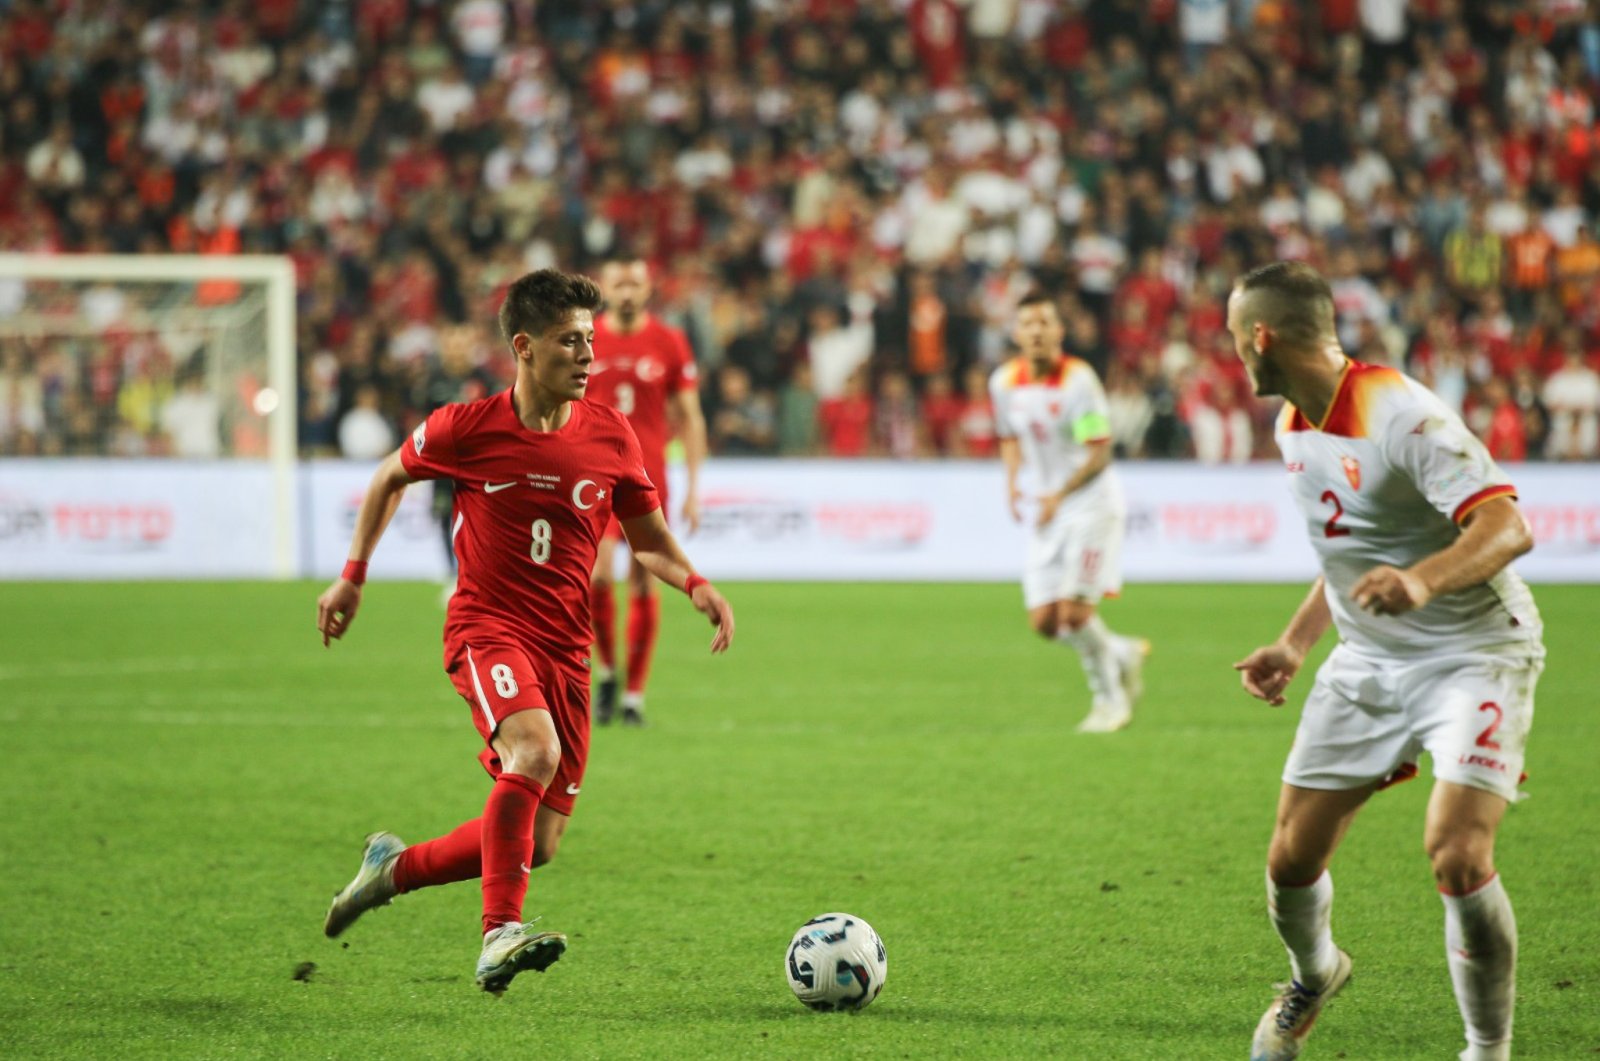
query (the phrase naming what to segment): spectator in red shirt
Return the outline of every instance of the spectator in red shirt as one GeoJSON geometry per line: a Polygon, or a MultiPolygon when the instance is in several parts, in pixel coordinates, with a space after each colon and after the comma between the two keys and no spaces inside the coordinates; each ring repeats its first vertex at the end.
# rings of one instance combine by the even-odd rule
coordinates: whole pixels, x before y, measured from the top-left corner
{"type": "Polygon", "coordinates": [[[873,404],[869,394],[865,369],[858,369],[847,379],[843,395],[820,401],[818,411],[826,455],[836,457],[861,457],[869,455],[872,440],[873,404]]]}
{"type": "Polygon", "coordinates": [[[964,13],[952,0],[913,0],[906,17],[918,58],[931,86],[937,89],[951,87],[956,81],[965,62],[964,13]]]}
{"type": "Polygon", "coordinates": [[[963,399],[955,395],[949,374],[941,372],[933,374],[925,380],[920,402],[920,415],[934,453],[940,456],[949,456],[954,454],[958,441],[957,437],[964,404],[963,399]]]}
{"type": "Polygon", "coordinates": [[[1489,418],[1485,443],[1491,455],[1496,461],[1520,462],[1527,457],[1527,438],[1523,412],[1513,399],[1508,385],[1500,377],[1491,377],[1484,385],[1484,406],[1489,418]]]}
{"type": "Polygon", "coordinates": [[[972,365],[963,376],[964,387],[959,414],[952,439],[952,455],[986,459],[994,457],[998,452],[998,436],[985,367],[972,365]]]}
{"type": "Polygon", "coordinates": [[[1124,281],[1118,293],[1118,302],[1136,297],[1144,302],[1144,317],[1150,330],[1158,334],[1165,333],[1168,320],[1180,304],[1178,291],[1164,273],[1162,251],[1158,248],[1148,248],[1140,255],[1138,271],[1124,281]]]}

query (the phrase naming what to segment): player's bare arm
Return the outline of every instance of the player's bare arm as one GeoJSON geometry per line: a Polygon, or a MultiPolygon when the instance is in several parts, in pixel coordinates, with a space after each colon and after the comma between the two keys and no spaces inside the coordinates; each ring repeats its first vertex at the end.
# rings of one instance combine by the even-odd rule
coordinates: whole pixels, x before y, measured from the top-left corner
{"type": "Polygon", "coordinates": [[[688,532],[691,536],[698,530],[700,522],[699,482],[701,469],[707,450],[707,431],[698,391],[691,388],[674,392],[668,402],[669,415],[684,446],[686,477],[686,489],[681,511],[688,532]]]}
{"type": "Polygon", "coordinates": [[[1498,497],[1481,505],[1466,516],[1461,534],[1453,544],[1404,570],[1385,565],[1374,568],[1359,579],[1351,591],[1353,600],[1362,608],[1376,615],[1399,615],[1422,607],[1437,597],[1486,582],[1533,546],[1532,534],[1517,504],[1509,497],[1498,497]]]}
{"type": "Polygon", "coordinates": [[[1008,508],[1014,521],[1020,523],[1023,519],[1021,508],[1022,492],[1017,484],[1022,462],[1020,443],[1013,437],[1004,437],[999,440],[1000,455],[1005,469],[1008,508]]]}
{"type": "MultiPolygon", "coordinates": [[[[358,512],[348,560],[364,569],[400,503],[405,489],[414,480],[406,473],[398,449],[381,462],[370,483],[358,512]]],[[[361,600],[361,584],[346,577],[351,568],[347,564],[346,573],[333,581],[318,599],[317,626],[326,648],[333,639],[341,638],[353,621],[361,600]]]]}
{"type": "Polygon", "coordinates": [[[1307,654],[1331,625],[1332,617],[1326,598],[1324,578],[1319,575],[1283,633],[1276,642],[1256,649],[1244,659],[1232,665],[1240,673],[1242,686],[1249,694],[1274,706],[1281,706],[1287,701],[1284,692],[1302,665],[1307,654]]]}
{"type": "Polygon", "coordinates": [[[1062,503],[1075,492],[1085,487],[1110,466],[1112,457],[1112,446],[1110,438],[1087,442],[1088,460],[1076,470],[1059,490],[1045,495],[1041,500],[1037,523],[1042,527],[1050,523],[1062,503]]]}
{"type": "Polygon", "coordinates": [[[687,592],[695,608],[707,617],[717,630],[710,645],[714,654],[726,651],[733,639],[735,625],[732,607],[710,583],[694,574],[693,567],[672,534],[660,509],[656,509],[645,515],[620,521],[634,558],[656,578],[666,584],[687,592]]]}

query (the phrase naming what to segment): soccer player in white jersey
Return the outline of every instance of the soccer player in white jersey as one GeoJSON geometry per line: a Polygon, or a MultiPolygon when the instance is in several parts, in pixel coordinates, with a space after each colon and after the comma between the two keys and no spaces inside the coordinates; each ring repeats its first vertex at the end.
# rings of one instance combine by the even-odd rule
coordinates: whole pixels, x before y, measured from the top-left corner
{"type": "Polygon", "coordinates": [[[1097,614],[1098,601],[1121,590],[1120,556],[1125,522],[1124,496],[1111,465],[1111,441],[1107,399],[1093,368],[1062,351],[1065,328],[1054,301],[1037,291],[1020,300],[1012,335],[1021,353],[994,371],[990,385],[1011,514],[1019,523],[1024,519],[1021,474],[1025,466],[1038,497],[1033,532],[1029,543],[1023,586],[1030,626],[1042,636],[1072,647],[1079,654],[1091,694],[1091,710],[1078,727],[1079,732],[1113,732],[1128,725],[1140,689],[1142,668],[1149,642],[1111,633],[1097,614]]]}
{"type": "Polygon", "coordinates": [[[1276,436],[1323,571],[1279,639],[1234,664],[1248,693],[1277,706],[1310,649],[1332,623],[1341,641],[1315,676],[1286,765],[1266,871],[1269,915],[1289,954],[1294,980],[1270,1006],[1256,1030],[1251,1055],[1257,1061],[1294,1059],[1324,1003],[1346,984],[1352,963],[1330,935],[1330,858],[1364,801],[1386,784],[1413,776],[1421,750],[1432,758],[1434,782],[1425,819],[1424,843],[1444,905],[1446,956],[1467,1039],[1462,1061],[1502,1061],[1510,1056],[1517,938],[1513,912],[1494,865],[1494,841],[1505,808],[1517,797],[1538,674],[1544,665],[1540,617],[1528,588],[1508,565],[1533,545],[1511,484],[1480,443],[1434,394],[1396,370],[1351,361],[1339,347],[1330,286],[1308,265],[1279,262],[1240,278],[1228,302],[1228,327],[1257,394],[1286,398],[1276,436]]]}

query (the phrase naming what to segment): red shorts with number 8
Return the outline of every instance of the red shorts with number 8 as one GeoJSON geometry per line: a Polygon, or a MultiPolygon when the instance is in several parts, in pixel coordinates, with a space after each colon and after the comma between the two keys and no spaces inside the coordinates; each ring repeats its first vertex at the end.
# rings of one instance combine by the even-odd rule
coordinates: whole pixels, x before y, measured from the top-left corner
{"type": "MultiPolygon", "coordinates": [[[[562,759],[541,803],[562,814],[570,815],[584,775],[589,738],[589,674],[574,664],[555,661],[535,650],[502,640],[478,641],[467,639],[451,645],[446,668],[456,690],[470,706],[474,723],[487,745],[505,717],[526,710],[548,710],[560,743],[562,759]]],[[[502,769],[499,757],[491,745],[478,755],[491,777],[498,777],[502,769]]]]}

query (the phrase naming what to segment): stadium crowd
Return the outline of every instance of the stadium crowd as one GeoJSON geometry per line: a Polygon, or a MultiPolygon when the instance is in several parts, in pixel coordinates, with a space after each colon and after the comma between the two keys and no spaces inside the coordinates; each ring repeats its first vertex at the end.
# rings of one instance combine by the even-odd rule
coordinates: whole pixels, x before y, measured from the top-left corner
{"type": "MultiPolygon", "coordinates": [[[[1311,260],[1332,279],[1344,346],[1356,357],[1403,366],[1460,408],[1500,459],[1594,459],[1600,451],[1600,123],[1600,23],[1581,0],[601,0],[580,4],[508,0],[0,0],[0,245],[31,252],[287,253],[297,270],[300,439],[307,454],[379,455],[437,403],[502,383],[510,366],[486,325],[506,282],[539,265],[586,269],[617,253],[652,263],[658,311],[687,330],[701,366],[714,453],[987,456],[996,449],[984,379],[1005,350],[1014,302],[1034,285],[1059,294],[1072,349],[1104,375],[1121,455],[1230,461],[1271,454],[1271,409],[1250,397],[1223,327],[1224,297],[1237,274],[1274,257],[1311,260]]],[[[18,337],[13,327],[0,352],[0,453],[169,452],[202,456],[217,449],[197,352],[177,358],[157,344],[18,337]]],[[[0,296],[0,327],[21,301],[0,296]]]]}

